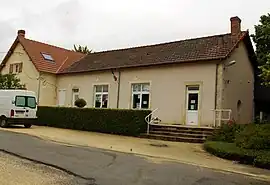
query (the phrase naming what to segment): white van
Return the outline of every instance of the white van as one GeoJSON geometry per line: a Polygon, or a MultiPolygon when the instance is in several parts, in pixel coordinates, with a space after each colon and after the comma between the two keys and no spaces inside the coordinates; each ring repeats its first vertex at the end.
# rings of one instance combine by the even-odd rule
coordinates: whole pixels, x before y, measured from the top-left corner
{"type": "Polygon", "coordinates": [[[6,90],[0,89],[0,127],[6,127],[10,125],[17,125],[21,124],[25,126],[27,128],[31,128],[32,124],[36,122],[37,118],[36,114],[37,110],[37,104],[35,92],[26,90],[6,90]]]}

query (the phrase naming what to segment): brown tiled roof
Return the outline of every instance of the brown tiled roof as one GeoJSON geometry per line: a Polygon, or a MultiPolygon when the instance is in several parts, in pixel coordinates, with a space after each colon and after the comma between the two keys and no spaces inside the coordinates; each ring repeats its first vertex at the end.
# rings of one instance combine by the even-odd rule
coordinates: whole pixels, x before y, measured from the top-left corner
{"type": "Polygon", "coordinates": [[[185,62],[220,59],[224,58],[233,50],[237,43],[247,35],[248,35],[248,31],[242,31],[238,39],[234,40],[231,34],[224,34],[198,38],[178,41],[153,45],[123,49],[100,52],[93,53],[88,55],[77,62],[75,62],[70,67],[58,72],[61,73],[86,72],[90,71],[110,69],[119,68],[136,67],[153,65],[185,62]]]}
{"type": "Polygon", "coordinates": [[[3,67],[12,53],[18,43],[22,43],[21,44],[25,50],[31,60],[38,71],[52,73],[56,74],[57,72],[62,70],[68,67],[72,64],[80,59],[85,56],[84,54],[77,52],[54,46],[43,43],[37,41],[31,40],[21,36],[18,36],[12,46],[8,53],[5,57],[1,65],[1,69],[3,67]],[[51,61],[45,60],[41,53],[43,53],[51,55],[54,60],[55,61],[51,61]]]}

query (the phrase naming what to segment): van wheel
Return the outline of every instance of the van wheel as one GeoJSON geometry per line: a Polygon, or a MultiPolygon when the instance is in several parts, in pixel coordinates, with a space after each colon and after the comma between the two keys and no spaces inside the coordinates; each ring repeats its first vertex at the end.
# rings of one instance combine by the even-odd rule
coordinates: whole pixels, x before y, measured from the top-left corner
{"type": "Polygon", "coordinates": [[[24,124],[25,129],[26,128],[29,128],[33,125],[29,124],[24,124]]]}
{"type": "Polygon", "coordinates": [[[7,119],[3,117],[1,117],[0,120],[0,127],[4,128],[8,127],[7,119]]]}

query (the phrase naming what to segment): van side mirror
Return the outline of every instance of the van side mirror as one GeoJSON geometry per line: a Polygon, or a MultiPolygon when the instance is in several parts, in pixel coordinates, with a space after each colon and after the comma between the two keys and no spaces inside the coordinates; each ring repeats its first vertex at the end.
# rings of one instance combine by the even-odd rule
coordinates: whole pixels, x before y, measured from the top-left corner
{"type": "Polygon", "coordinates": [[[12,100],[12,104],[15,104],[15,102],[16,101],[12,100]]]}

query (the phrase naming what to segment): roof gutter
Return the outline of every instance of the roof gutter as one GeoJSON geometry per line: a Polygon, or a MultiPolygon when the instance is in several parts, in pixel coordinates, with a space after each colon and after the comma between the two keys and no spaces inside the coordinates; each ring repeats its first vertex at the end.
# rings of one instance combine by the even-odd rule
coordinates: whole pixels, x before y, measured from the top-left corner
{"type": "Polygon", "coordinates": [[[85,70],[75,71],[70,71],[60,72],[56,74],[58,75],[72,74],[79,73],[85,73],[94,72],[110,70],[117,69],[124,69],[133,68],[148,67],[152,66],[167,65],[184,64],[200,62],[206,61],[210,61],[221,60],[225,58],[226,57],[218,57],[214,58],[208,58],[197,60],[189,60],[177,62],[170,62],[152,63],[148,64],[134,65],[127,66],[111,67],[96,69],[85,70]]]}

